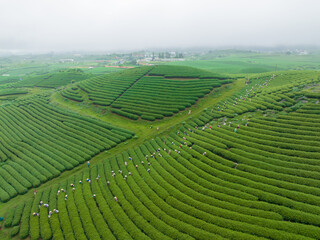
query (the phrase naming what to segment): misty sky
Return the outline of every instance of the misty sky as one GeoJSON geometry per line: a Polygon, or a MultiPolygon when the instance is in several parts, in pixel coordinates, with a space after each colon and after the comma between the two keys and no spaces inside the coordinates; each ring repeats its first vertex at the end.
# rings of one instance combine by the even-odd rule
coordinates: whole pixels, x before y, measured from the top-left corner
{"type": "Polygon", "coordinates": [[[320,41],[320,0],[314,0],[210,0],[156,0],[62,0],[0,0],[0,49],[43,50],[67,51],[78,50],[132,50],[152,48],[183,47],[211,47],[236,46],[262,46],[306,44],[319,45],[320,41]]]}

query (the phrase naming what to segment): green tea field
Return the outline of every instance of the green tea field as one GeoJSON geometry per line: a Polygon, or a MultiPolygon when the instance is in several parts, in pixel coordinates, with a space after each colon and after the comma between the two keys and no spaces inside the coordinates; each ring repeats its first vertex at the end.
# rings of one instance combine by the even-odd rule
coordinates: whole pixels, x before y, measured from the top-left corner
{"type": "Polygon", "coordinates": [[[186,66],[156,65],[134,68],[73,81],[52,80],[49,85],[56,88],[39,89],[37,85],[18,85],[0,91],[2,95],[19,95],[13,99],[4,101],[0,108],[0,239],[56,239],[209,239],[320,239],[320,72],[313,70],[296,70],[255,72],[248,75],[212,72],[208,70],[186,66]]]}

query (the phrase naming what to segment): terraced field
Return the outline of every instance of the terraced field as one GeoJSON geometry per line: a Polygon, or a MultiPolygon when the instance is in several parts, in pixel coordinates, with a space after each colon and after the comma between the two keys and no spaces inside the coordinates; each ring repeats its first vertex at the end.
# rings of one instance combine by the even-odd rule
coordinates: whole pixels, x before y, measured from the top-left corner
{"type": "Polygon", "coordinates": [[[23,94],[27,94],[28,92],[27,90],[19,89],[2,89],[4,90],[0,90],[0,97],[4,96],[17,95],[23,94]]]}
{"type": "Polygon", "coordinates": [[[64,97],[74,101],[81,102],[83,101],[83,98],[79,92],[80,92],[80,89],[76,86],[69,86],[67,87],[61,91],[61,95],[64,97]]]}
{"type": "Polygon", "coordinates": [[[37,98],[33,97],[0,107],[0,160],[1,164],[0,173],[0,200],[4,202],[14,197],[18,194],[25,194],[29,188],[36,187],[50,179],[58,176],[63,171],[72,169],[100,152],[110,148],[123,141],[133,136],[132,132],[114,127],[106,123],[74,114],[48,104],[48,96],[40,97],[37,98]]]}
{"type": "MultiPolygon", "coordinates": [[[[219,87],[223,84],[230,83],[226,76],[219,74],[212,73],[207,71],[188,67],[170,66],[156,66],[154,67],[145,67],[127,70],[122,72],[98,77],[80,82],[79,86],[83,91],[87,92],[90,100],[95,104],[105,106],[111,106],[110,111],[134,120],[141,119],[152,121],[172,116],[180,111],[182,111],[196,103],[198,99],[203,97],[215,88],[219,87]]],[[[61,95],[69,99],[79,102],[83,100],[83,96],[77,90],[73,90],[69,87],[61,92],[61,95]]]]}
{"type": "Polygon", "coordinates": [[[19,238],[45,239],[216,239],[320,239],[320,191],[319,187],[320,173],[320,138],[320,105],[318,99],[305,97],[305,90],[320,83],[319,72],[309,72],[283,72],[276,75],[266,74],[251,79],[249,83],[233,96],[203,111],[199,116],[190,118],[179,125],[178,129],[162,136],[147,141],[143,144],[126,150],[87,168],[54,185],[47,188],[10,209],[6,218],[5,227],[12,227],[11,235],[19,234],[19,238]]]}
{"type": "Polygon", "coordinates": [[[13,84],[13,86],[17,88],[22,87],[37,87],[54,88],[62,86],[67,85],[74,81],[75,82],[80,81],[86,79],[91,76],[93,76],[91,74],[87,74],[78,69],[65,69],[67,70],[62,70],[55,72],[39,75],[37,75],[33,76],[33,75],[25,77],[19,81],[13,84]]]}
{"type": "Polygon", "coordinates": [[[125,91],[132,86],[132,85],[149,71],[151,70],[151,67],[145,67],[132,69],[116,73],[112,73],[107,75],[97,77],[86,80],[79,83],[79,87],[84,91],[88,93],[89,98],[92,102],[94,104],[105,106],[109,106],[125,91]]]}

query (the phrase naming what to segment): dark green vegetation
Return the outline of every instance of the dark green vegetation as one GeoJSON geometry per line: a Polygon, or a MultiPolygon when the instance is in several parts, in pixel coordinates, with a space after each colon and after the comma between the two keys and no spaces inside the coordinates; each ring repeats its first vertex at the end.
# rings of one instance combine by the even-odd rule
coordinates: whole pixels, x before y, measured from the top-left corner
{"type": "MultiPolygon", "coordinates": [[[[319,94],[320,74],[316,71],[281,71],[276,73],[250,74],[247,79],[235,79],[230,83],[221,75],[188,68],[180,68],[161,66],[121,71],[124,81],[118,80],[112,85],[112,81],[118,73],[111,74],[107,83],[103,85],[108,76],[90,79],[69,85],[64,89],[51,91],[41,97],[20,98],[0,108],[1,178],[9,181],[0,185],[7,189],[11,187],[22,192],[30,186],[38,186],[43,181],[36,177],[42,175],[44,180],[55,177],[65,169],[74,169],[39,186],[36,196],[31,189],[26,195],[17,196],[8,202],[0,204],[0,215],[5,217],[0,234],[0,238],[9,239],[216,239],[320,239],[320,192],[319,188],[320,172],[320,111],[319,94]],[[139,84],[150,91],[155,88],[173,102],[171,96],[180,93],[179,85],[191,96],[196,92],[205,94],[195,104],[171,117],[155,122],[152,129],[149,122],[141,120],[133,121],[111,113],[107,110],[123,111],[113,105],[119,102],[135,108],[129,101],[120,102],[129,92],[134,99],[144,95],[140,105],[149,110],[151,99],[139,88],[139,84]],[[96,104],[90,99],[100,89],[104,89],[105,96],[110,96],[108,107],[96,104]],[[119,143],[131,137],[132,133],[122,128],[134,130],[138,135],[123,143],[119,143]],[[81,162],[92,159],[90,167],[81,162]],[[86,92],[78,86],[86,82],[86,92]],[[171,89],[175,89],[176,94],[167,94],[171,89]],[[95,89],[89,90],[91,80],[95,89]],[[65,109],[77,111],[77,115],[65,109]],[[31,163],[28,169],[22,166],[31,163]],[[221,85],[212,87],[216,82],[221,85]],[[52,172],[52,176],[44,175],[52,172]],[[112,148],[106,152],[102,150],[112,148]]],[[[162,104],[169,110],[169,102],[162,104]]]]}
{"type": "Polygon", "coordinates": [[[33,97],[0,107],[0,130],[1,134],[0,139],[0,159],[1,163],[0,176],[0,200],[4,202],[19,194],[26,193],[29,188],[38,186],[42,183],[57,176],[62,172],[68,169],[71,169],[102,151],[109,149],[122,141],[132,137],[133,133],[110,125],[106,123],[74,114],[48,104],[47,97],[33,97]]]}

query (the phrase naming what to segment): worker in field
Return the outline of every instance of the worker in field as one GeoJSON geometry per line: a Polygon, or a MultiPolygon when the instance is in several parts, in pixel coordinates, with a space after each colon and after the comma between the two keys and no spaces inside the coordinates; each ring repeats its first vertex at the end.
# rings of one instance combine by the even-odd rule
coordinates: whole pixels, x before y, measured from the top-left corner
{"type": "Polygon", "coordinates": [[[117,203],[118,201],[118,199],[115,195],[114,199],[117,203]]]}
{"type": "Polygon", "coordinates": [[[79,184],[82,184],[82,181],[80,179],[79,184]]]}
{"type": "Polygon", "coordinates": [[[43,201],[40,201],[39,205],[39,209],[43,204],[43,201]]]}
{"type": "Polygon", "coordinates": [[[87,162],[88,167],[90,167],[90,161],[87,162]]]}
{"type": "Polygon", "coordinates": [[[235,127],[234,132],[237,133],[237,128],[236,129],[235,127]]]}
{"type": "Polygon", "coordinates": [[[51,216],[53,212],[51,211],[49,211],[48,218],[51,218],[51,216]]]}
{"type": "Polygon", "coordinates": [[[191,113],[191,110],[189,110],[188,115],[192,114],[191,113]]]}
{"type": "Polygon", "coordinates": [[[75,192],[75,188],[72,188],[72,191],[75,192]]]}
{"type": "Polygon", "coordinates": [[[94,200],[96,198],[96,194],[93,194],[92,198],[93,196],[94,200]]]}
{"type": "Polygon", "coordinates": [[[68,195],[65,195],[65,202],[68,198],[68,195]]]}
{"type": "Polygon", "coordinates": [[[110,184],[110,182],[108,180],[107,183],[108,187],[110,184]]]}
{"type": "Polygon", "coordinates": [[[59,213],[59,210],[55,209],[53,210],[55,213],[59,213]]]}
{"type": "Polygon", "coordinates": [[[238,163],[236,162],[234,162],[235,166],[233,167],[236,169],[238,165],[238,163]]]}
{"type": "Polygon", "coordinates": [[[129,155],[129,160],[133,160],[132,159],[129,155]]]}
{"type": "Polygon", "coordinates": [[[37,190],[34,190],[34,195],[38,194],[37,193],[37,190]]]}
{"type": "Polygon", "coordinates": [[[204,157],[207,153],[205,152],[203,153],[204,157]]]}
{"type": "Polygon", "coordinates": [[[125,166],[127,166],[127,162],[126,161],[124,162],[125,166]]]}

